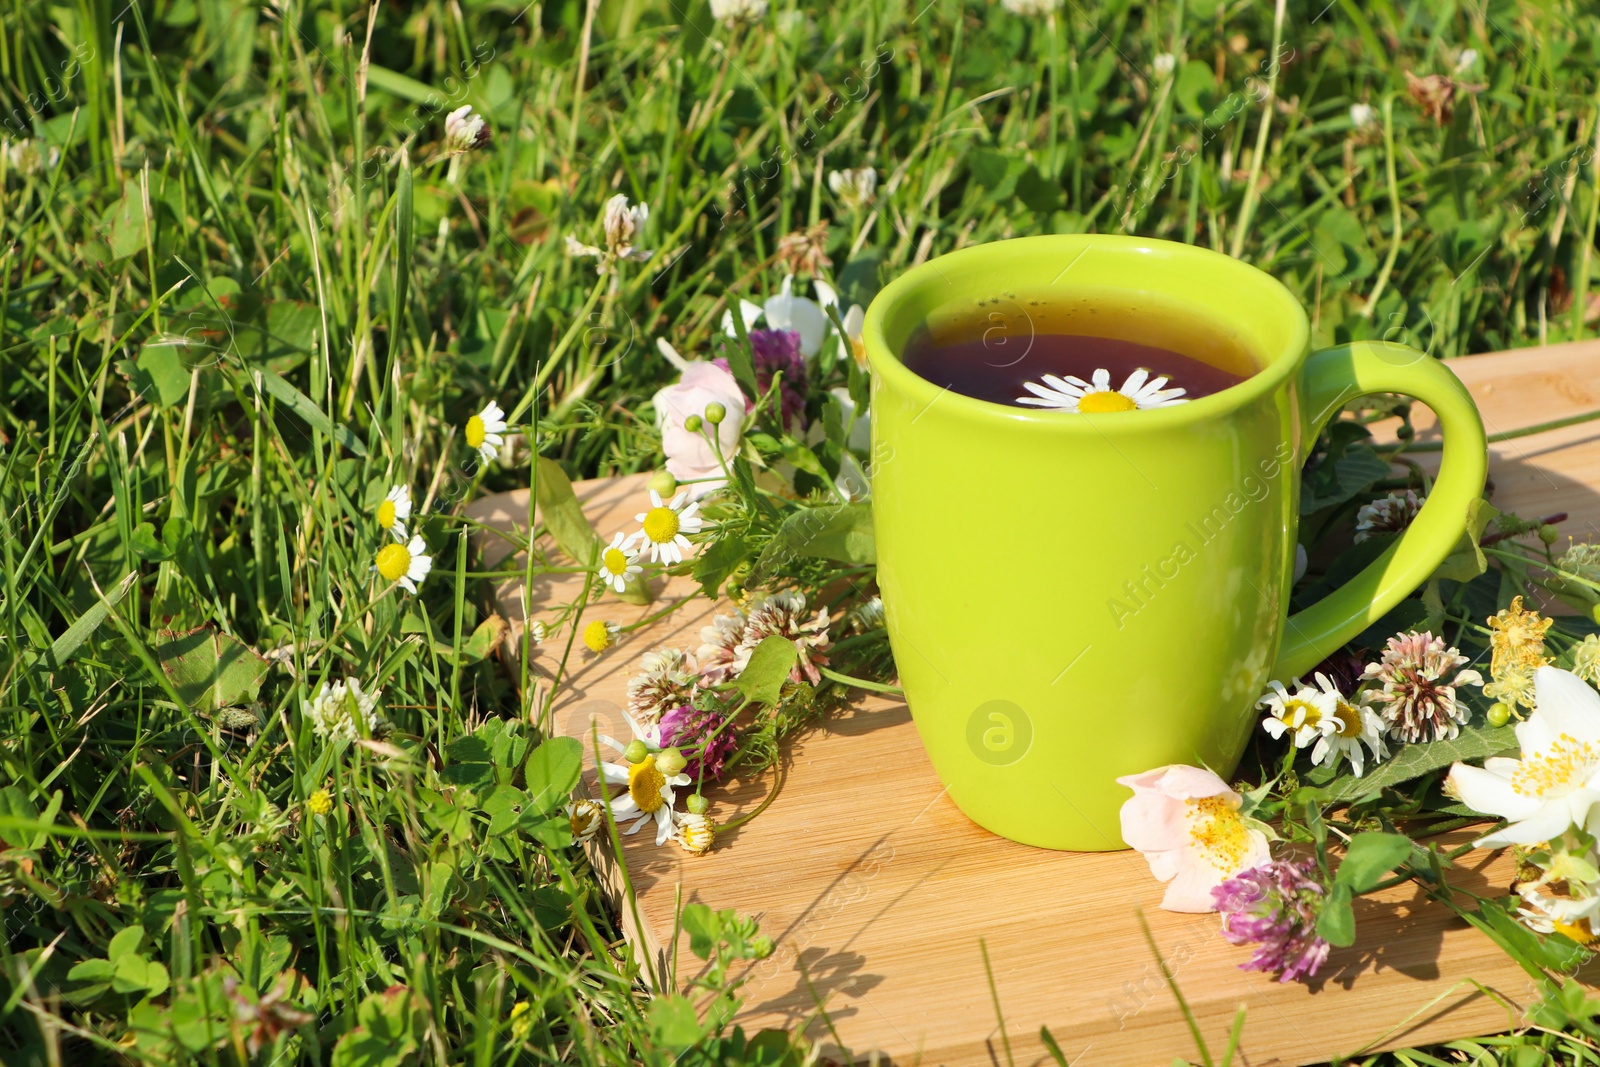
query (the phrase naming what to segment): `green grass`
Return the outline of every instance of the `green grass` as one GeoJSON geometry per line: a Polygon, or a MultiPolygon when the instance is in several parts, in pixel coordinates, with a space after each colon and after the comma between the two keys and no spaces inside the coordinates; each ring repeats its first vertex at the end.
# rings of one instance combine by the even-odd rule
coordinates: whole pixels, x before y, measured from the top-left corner
{"type": "MultiPolygon", "coordinates": [[[[460,508],[476,495],[528,485],[528,466],[476,469],[459,428],[493,398],[574,478],[647,469],[660,462],[648,397],[675,376],[655,341],[704,357],[728,300],[772,293],[781,281],[780,237],[826,223],[827,276],[858,303],[908,265],[968,244],[1045,231],[1132,232],[1238,254],[1280,278],[1312,308],[1318,342],[1404,338],[1442,357],[1593,335],[1600,13],[1574,2],[1293,3],[1276,29],[1271,4],[1071,2],[1050,20],[1018,17],[993,4],[775,6],[757,25],[714,26],[705,2],[529,5],[486,1],[254,6],[211,0],[10,2],[0,10],[0,124],[57,166],[0,164],[0,916],[0,1059],[9,1064],[319,1062],[359,1024],[374,1042],[345,1041],[340,1062],[457,1064],[774,1059],[802,1054],[774,1037],[755,1046],[642,994],[641,973],[583,860],[548,827],[489,834],[487,815],[451,803],[441,766],[460,762],[481,722],[507,720],[505,746],[526,756],[537,696],[468,645],[486,615],[487,581],[468,551],[460,508]],[[228,720],[164,671],[166,632],[205,627],[286,660],[263,675],[251,717],[228,720]],[[370,512],[392,482],[411,484],[437,564],[420,597],[379,596],[367,573],[380,539],[370,512]],[[381,687],[395,731],[388,747],[333,749],[314,737],[299,710],[319,682],[348,675],[381,687]],[[564,236],[597,244],[600,205],[617,191],[650,204],[649,264],[625,264],[615,283],[564,252],[564,236]],[[443,113],[468,102],[491,120],[493,144],[467,156],[441,158],[443,113]],[[862,165],[880,171],[877,204],[851,212],[828,193],[827,171],[862,165]],[[1430,118],[1407,91],[1407,72],[1458,77],[1452,117],[1430,118]],[[262,1004],[284,972],[303,1018],[262,1004]],[[330,816],[305,815],[316,789],[334,793],[330,816]],[[1352,128],[1355,103],[1375,108],[1374,125],[1352,128]]],[[[1600,1059],[1583,1037],[1536,1032],[1374,1062],[1590,1063],[1600,1059]]],[[[741,927],[719,942],[727,958],[749,949],[741,927]]]]}

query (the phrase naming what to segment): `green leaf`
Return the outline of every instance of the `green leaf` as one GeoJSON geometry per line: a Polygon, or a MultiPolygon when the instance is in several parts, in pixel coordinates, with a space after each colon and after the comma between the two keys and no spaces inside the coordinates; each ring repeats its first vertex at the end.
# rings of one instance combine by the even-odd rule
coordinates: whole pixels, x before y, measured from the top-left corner
{"type": "Polygon", "coordinates": [[[1342,947],[1353,945],[1355,938],[1355,928],[1350,889],[1347,885],[1336,882],[1330,889],[1317,922],[1317,933],[1332,945],[1342,947]]]}
{"type": "Polygon", "coordinates": [[[460,659],[466,663],[475,663],[486,659],[500,644],[509,629],[509,625],[503,617],[498,614],[492,614],[476,628],[461,650],[460,659]]]}
{"type": "Polygon", "coordinates": [[[108,946],[107,954],[109,961],[114,964],[125,956],[136,953],[144,939],[145,931],[141,925],[132,925],[122,929],[113,937],[108,946]]]}
{"type": "Polygon", "coordinates": [[[191,371],[182,358],[179,345],[166,338],[154,338],[143,343],[133,365],[137,371],[134,377],[135,388],[157,408],[170,408],[181,405],[187,399],[192,379],[191,371]]]}
{"type": "Polygon", "coordinates": [[[774,706],[778,704],[783,683],[787,681],[798,659],[798,650],[792,640],[772,634],[763,639],[754,649],[746,666],[735,681],[734,685],[747,701],[774,706]]]}
{"type": "Polygon", "coordinates": [[[1456,738],[1402,746],[1394,757],[1372,769],[1363,777],[1345,775],[1329,785],[1330,801],[1347,802],[1376,794],[1380,789],[1401,784],[1458,761],[1477,760],[1505,753],[1517,747],[1516,736],[1510,727],[1493,728],[1483,724],[1464,727],[1456,738]]]}
{"type": "Polygon", "coordinates": [[[1411,840],[1404,835],[1375,832],[1363,832],[1352,836],[1335,876],[1337,883],[1347,886],[1353,894],[1368,892],[1387,874],[1410,857],[1414,846],[1411,840]]]}
{"type": "Polygon", "coordinates": [[[72,981],[91,983],[109,983],[113,976],[113,965],[110,960],[97,958],[82,961],[73,966],[68,972],[67,978],[72,981]]]}
{"type": "Polygon", "coordinates": [[[137,577],[137,573],[129,573],[107,594],[102,596],[92,605],[65,631],[53,642],[49,651],[49,664],[56,668],[70,660],[86,640],[95,632],[132,586],[137,577]]]}
{"type": "Polygon", "coordinates": [[[540,518],[562,550],[578,564],[587,567],[595,565],[601,545],[600,539],[584,515],[566,473],[553,460],[537,456],[536,502],[540,518]]]}
{"type": "Polygon", "coordinates": [[[163,634],[169,639],[157,645],[154,650],[161,667],[181,697],[196,711],[210,714],[221,708],[249,703],[255,699],[269,665],[268,661],[237,639],[206,625],[183,634],[163,634]]]}
{"type": "Polygon", "coordinates": [[[136,526],[130,538],[131,546],[137,556],[148,561],[161,561],[171,559],[173,554],[156,535],[153,523],[144,521],[136,526]]]}
{"type": "Polygon", "coordinates": [[[333,439],[357,456],[366,457],[368,453],[366,446],[347,426],[334,424],[326,413],[307,396],[275,372],[265,367],[257,366],[251,372],[259,376],[261,387],[264,391],[286,405],[300,418],[315,430],[333,439]]]}
{"type": "Polygon", "coordinates": [[[1456,546],[1448,557],[1434,571],[1432,579],[1445,578],[1463,582],[1470,581],[1487,570],[1487,560],[1480,546],[1480,539],[1489,522],[1501,513],[1486,500],[1478,498],[1469,505],[1466,526],[1456,546]]]}
{"type": "Polygon", "coordinates": [[[759,400],[762,395],[755,375],[748,332],[744,322],[741,308],[734,308],[731,318],[734,327],[736,343],[723,345],[723,354],[727,359],[729,370],[742,391],[751,401],[759,400]]]}
{"type": "Polygon", "coordinates": [[[113,963],[112,990],[119,993],[129,993],[142,992],[152,996],[159,995],[168,988],[170,981],[167,970],[160,962],[150,960],[137,952],[122,956],[113,963]]]}
{"type": "Polygon", "coordinates": [[[461,762],[448,765],[440,771],[440,780],[446,783],[467,788],[475,789],[492,784],[494,780],[493,766],[486,762],[461,762]]]}
{"type": "Polygon", "coordinates": [[[112,208],[110,229],[107,241],[113,256],[117,258],[127,257],[145,248],[148,217],[145,208],[144,197],[139,181],[132,178],[124,179],[124,192],[122,197],[112,208]]]}
{"type": "Polygon", "coordinates": [[[546,740],[531,753],[525,766],[525,784],[531,810],[548,813],[565,802],[578,782],[581,773],[583,744],[575,738],[565,737],[553,737],[546,740]]]}
{"type": "Polygon", "coordinates": [[[758,583],[767,576],[779,572],[793,558],[823,558],[854,565],[874,564],[876,559],[871,507],[867,502],[803,508],[787,516],[762,553],[752,571],[752,583],[758,583]]]}
{"type": "Polygon", "coordinates": [[[741,537],[729,535],[719,537],[706,545],[695,559],[692,575],[701,586],[706,596],[713,600],[717,598],[722,584],[747,556],[749,551],[748,543],[741,537]]]}
{"type": "Polygon", "coordinates": [[[693,1005],[686,997],[678,994],[672,994],[665,996],[659,996],[651,1001],[648,1015],[652,1033],[658,1043],[670,1049],[679,1050],[687,1049],[697,1043],[704,1035],[704,1031],[695,1013],[693,1005]]]}
{"type": "Polygon", "coordinates": [[[720,939],[721,923],[718,914],[702,903],[689,903],[682,908],[680,921],[684,930],[689,936],[689,943],[691,950],[698,958],[709,959],[715,946],[720,939]]]}
{"type": "Polygon", "coordinates": [[[1505,903],[1480,898],[1477,912],[1457,911],[1469,922],[1490,937],[1533,977],[1543,979],[1545,970],[1571,973],[1590,953],[1564,936],[1537,934],[1522,924],[1505,903]]]}

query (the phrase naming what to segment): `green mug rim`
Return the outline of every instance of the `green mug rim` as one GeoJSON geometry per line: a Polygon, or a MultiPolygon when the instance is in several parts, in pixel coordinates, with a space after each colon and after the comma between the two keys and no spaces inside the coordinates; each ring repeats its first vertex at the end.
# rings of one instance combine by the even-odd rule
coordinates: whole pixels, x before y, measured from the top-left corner
{"type": "Polygon", "coordinates": [[[1055,431],[1104,434],[1109,430],[1126,433],[1163,430],[1216,417],[1238,409],[1277,389],[1303,362],[1309,351],[1310,325],[1303,305],[1280,281],[1259,268],[1215,251],[1177,242],[1126,235],[1074,234],[1012,238],[959,249],[911,268],[884,287],[871,302],[864,318],[862,338],[869,364],[884,383],[931,404],[942,397],[959,411],[981,418],[1000,418],[1029,422],[1055,431]],[[1278,354],[1259,353],[1266,362],[1256,373],[1233,386],[1186,403],[1143,410],[1130,420],[1125,412],[1088,413],[1055,411],[1007,405],[971,397],[935,384],[906,367],[883,334],[890,308],[920,287],[950,284],[939,268],[959,260],[994,259],[1004,263],[1041,252],[1069,252],[1090,246],[1125,254],[1139,252],[1175,259],[1192,259],[1196,270],[1227,271],[1260,291],[1266,301],[1255,315],[1285,314],[1290,320],[1290,338],[1278,354]]]}

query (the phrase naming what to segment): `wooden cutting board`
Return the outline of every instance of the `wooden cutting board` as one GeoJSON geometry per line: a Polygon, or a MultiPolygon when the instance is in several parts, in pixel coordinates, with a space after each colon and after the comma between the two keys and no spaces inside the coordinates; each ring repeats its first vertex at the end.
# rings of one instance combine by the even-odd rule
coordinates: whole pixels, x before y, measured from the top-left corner
{"type": "MultiPolygon", "coordinates": [[[[747,1029],[802,1029],[833,1057],[878,1055],[898,1064],[1036,1064],[1050,1062],[1039,1032],[1046,1026],[1072,1067],[1159,1065],[1200,1055],[1161,973],[1172,970],[1214,1055],[1221,1055],[1238,1009],[1245,1008],[1241,1061],[1254,1065],[1319,1063],[1336,1056],[1502,1031],[1515,1026],[1534,992],[1528,976],[1486,938],[1408,885],[1357,902],[1358,944],[1333,953],[1318,982],[1306,986],[1239,969],[1249,952],[1221,940],[1215,915],[1176,915],[1157,908],[1162,891],[1137,853],[1057,853],[1007,842],[971,824],[944,795],[901,702],[871,697],[786,748],[777,802],[747,825],[722,835],[710,855],[690,858],[671,844],[658,849],[648,832],[624,839],[622,863],[599,846],[592,853],[613,894],[628,938],[646,961],[653,984],[680,989],[702,967],[681,937],[670,959],[678,900],[755,915],[776,946],[771,958],[746,967],[740,1023],[747,1029]],[[1138,924],[1143,912],[1161,959],[1148,948],[1138,924]],[[620,894],[624,865],[638,904],[620,894]]],[[[606,596],[583,615],[629,623],[676,604],[683,606],[593,658],[576,645],[552,712],[557,732],[588,739],[592,724],[613,737],[629,737],[622,715],[626,686],[642,654],[658,646],[694,647],[718,606],[694,597],[694,583],[676,578],[644,609],[606,596]]],[[[1490,434],[1600,407],[1600,343],[1465,358],[1450,363],[1479,400],[1490,434]]],[[[1530,516],[1567,511],[1564,527],[1582,540],[1600,529],[1600,423],[1495,445],[1491,465],[1497,505],[1530,516]]],[[[606,540],[645,507],[644,475],[578,484],[585,512],[606,540]]],[[[581,594],[582,576],[541,577],[525,595],[520,580],[503,583],[494,597],[517,642],[525,605],[535,619],[581,594]]],[[[1508,856],[1476,851],[1452,875],[1452,884],[1488,897],[1503,894],[1512,874],[1508,856]]],[[[724,822],[759,805],[778,776],[732,782],[713,795],[715,817],[724,822]]],[[[525,525],[528,494],[519,491],[478,501],[468,515],[501,530],[525,525]]],[[[544,686],[561,658],[566,633],[538,648],[531,665],[544,686]]],[[[481,538],[486,566],[504,565],[507,544],[487,533],[481,538]]],[[[1427,414],[1417,413],[1420,440],[1432,433],[1427,414]]]]}

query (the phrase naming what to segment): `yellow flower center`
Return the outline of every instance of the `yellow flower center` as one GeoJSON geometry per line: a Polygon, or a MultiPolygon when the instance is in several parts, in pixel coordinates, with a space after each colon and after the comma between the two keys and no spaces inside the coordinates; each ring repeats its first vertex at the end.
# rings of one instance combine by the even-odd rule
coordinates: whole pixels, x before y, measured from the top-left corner
{"type": "Polygon", "coordinates": [[[1235,872],[1244,860],[1249,846],[1249,834],[1244,822],[1226,796],[1218,795],[1212,797],[1189,799],[1184,801],[1189,809],[1190,835],[1192,844],[1201,850],[1208,862],[1222,872],[1235,872]]]}
{"type": "Polygon", "coordinates": [[[309,797],[307,803],[308,808],[316,815],[323,816],[332,811],[332,798],[327,790],[320,789],[313,792],[309,797]]]}
{"type": "Polygon", "coordinates": [[[625,576],[628,564],[627,556],[620,548],[610,547],[603,552],[602,559],[603,565],[607,572],[616,576],[625,576]]]}
{"type": "Polygon", "coordinates": [[[630,765],[629,772],[629,794],[642,813],[652,814],[661,808],[665,802],[660,790],[666,783],[665,777],[656,765],[654,756],[649,756],[642,762],[630,765]]]}
{"type": "Polygon", "coordinates": [[[1322,720],[1322,712],[1316,704],[1297,698],[1291,698],[1283,701],[1283,714],[1281,718],[1290,725],[1297,727],[1304,725],[1318,727],[1322,720]]]}
{"type": "Polygon", "coordinates": [[[380,527],[387,529],[393,527],[396,519],[396,506],[393,500],[386,499],[378,505],[377,516],[380,527]]]}
{"type": "Polygon", "coordinates": [[[612,636],[604,621],[595,621],[588,624],[583,631],[583,639],[587,647],[595,653],[601,653],[612,645],[612,636]]]}
{"type": "Polygon", "coordinates": [[[574,807],[569,818],[569,823],[572,834],[576,837],[583,837],[598,816],[598,809],[584,805],[579,805],[574,807]]]}
{"type": "Polygon", "coordinates": [[[484,443],[486,432],[484,421],[479,415],[472,415],[467,421],[464,433],[465,440],[471,448],[477,449],[484,443]]]}
{"type": "Polygon", "coordinates": [[[1118,391],[1105,390],[1087,393],[1079,400],[1078,411],[1085,413],[1098,413],[1134,410],[1137,406],[1135,401],[1118,391]]]}
{"type": "Polygon", "coordinates": [[[1355,737],[1360,735],[1362,731],[1362,726],[1359,714],[1354,706],[1341,699],[1336,701],[1334,716],[1337,723],[1336,735],[1343,737],[1355,737]]]}
{"type": "Polygon", "coordinates": [[[1523,758],[1511,778],[1512,789],[1525,796],[1542,797],[1564,793],[1582,784],[1596,762],[1600,762],[1600,752],[1593,744],[1579,741],[1564,732],[1549,750],[1538,756],[1523,758]]]}
{"type": "Polygon", "coordinates": [[[1581,920],[1579,924],[1569,924],[1558,921],[1553,922],[1554,931],[1567,937],[1580,945],[1588,945],[1598,939],[1592,931],[1588,920],[1581,920]]]}
{"type": "Polygon", "coordinates": [[[411,556],[406,546],[399,544],[391,544],[385,546],[378,551],[375,562],[380,575],[387,581],[393,582],[405,576],[410,568],[411,556]]]}
{"type": "Polygon", "coordinates": [[[670,508],[663,506],[651,509],[646,515],[643,524],[643,529],[647,537],[653,542],[659,544],[670,543],[677,535],[681,526],[677,513],[670,508]]]}

